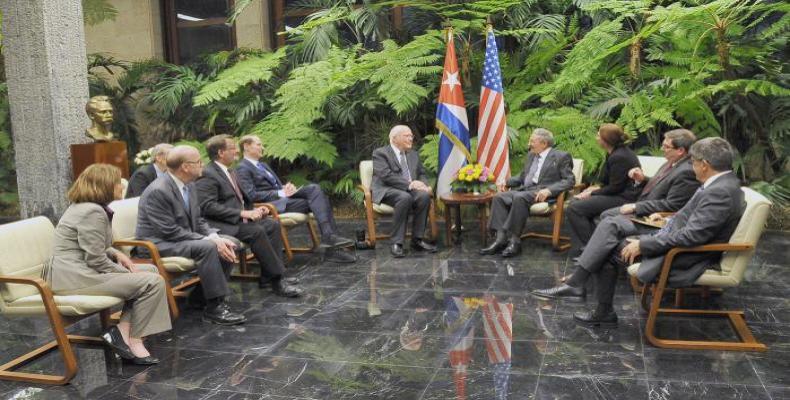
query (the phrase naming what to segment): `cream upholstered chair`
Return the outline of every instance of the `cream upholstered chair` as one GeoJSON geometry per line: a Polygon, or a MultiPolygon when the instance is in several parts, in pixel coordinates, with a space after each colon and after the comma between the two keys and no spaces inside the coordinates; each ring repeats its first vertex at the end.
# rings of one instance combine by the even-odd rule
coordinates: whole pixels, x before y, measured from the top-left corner
{"type": "Polygon", "coordinates": [[[269,203],[256,203],[255,206],[258,207],[263,206],[269,208],[269,215],[280,222],[282,240],[288,262],[293,259],[293,253],[300,253],[311,252],[318,248],[320,242],[313,221],[314,217],[313,213],[306,214],[306,213],[291,212],[279,213],[274,205],[269,203]],[[310,235],[311,247],[292,247],[288,237],[288,230],[301,224],[306,224],[310,235]]]}
{"type": "MultiPolygon", "coordinates": [[[[696,280],[695,285],[705,288],[730,288],[739,286],[755,250],[769,214],[771,203],[763,196],[750,188],[742,187],[746,203],[746,207],[737,227],[728,243],[715,243],[689,248],[674,248],[667,254],[657,283],[653,284],[651,301],[648,305],[646,300],[650,290],[642,290],[642,305],[649,311],[645,334],[650,343],[658,347],[692,349],[736,350],[747,351],[764,351],[768,348],[763,344],[756,341],[746,323],[742,311],[681,309],[677,305],[673,308],[661,308],[662,297],[667,289],[672,260],[679,253],[690,252],[723,251],[722,258],[718,266],[711,266],[696,280]],[[655,325],[659,314],[727,317],[735,329],[741,340],[733,342],[723,341],[697,341],[660,339],[655,334],[655,325]]],[[[640,264],[636,263],[628,267],[628,273],[635,277],[640,264]]]]}
{"type": "Polygon", "coordinates": [[[121,182],[123,189],[121,198],[125,198],[128,188],[128,180],[124,178],[121,178],[121,182]]]}
{"type": "Polygon", "coordinates": [[[663,164],[667,161],[665,157],[647,156],[638,156],[639,162],[644,175],[648,177],[653,177],[660,169],[663,164]]]}
{"type": "Polygon", "coordinates": [[[43,267],[51,259],[55,229],[51,222],[42,216],[16,222],[0,225],[0,253],[2,257],[0,264],[0,314],[10,317],[47,316],[54,334],[55,340],[0,366],[0,379],[52,384],[67,384],[77,373],[77,361],[71,343],[102,345],[101,338],[66,334],[65,328],[81,319],[99,313],[103,329],[109,327],[110,308],[121,305],[125,300],[116,297],[79,295],[60,296],[54,295],[47,283],[41,278],[43,267]],[[56,349],[61,352],[65,368],[62,375],[52,375],[37,373],[18,372],[14,370],[56,349]]]}
{"type": "MultiPolygon", "coordinates": [[[[532,232],[523,233],[522,238],[535,238],[551,240],[554,251],[564,251],[570,248],[570,238],[565,236],[560,235],[566,204],[567,191],[558,195],[554,202],[543,202],[533,204],[530,208],[530,215],[535,216],[551,218],[553,222],[553,229],[551,234],[532,232]]],[[[573,173],[575,180],[575,184],[572,190],[575,191],[583,187],[582,183],[584,160],[573,158],[573,173]]]]}
{"type": "MultiPolygon", "coordinates": [[[[377,215],[391,215],[395,212],[391,206],[384,204],[379,204],[373,203],[371,190],[373,175],[373,164],[372,160],[362,160],[359,166],[361,183],[357,188],[364,193],[364,201],[368,234],[368,241],[371,246],[375,246],[377,240],[389,238],[389,235],[376,233],[375,220],[377,215]]],[[[437,240],[438,230],[435,212],[435,201],[432,197],[430,204],[429,213],[429,221],[431,237],[433,240],[437,240]]]]}
{"type": "Polygon", "coordinates": [[[155,245],[149,241],[137,240],[135,233],[137,221],[139,196],[133,198],[114,201],[109,206],[114,212],[112,224],[113,246],[129,255],[132,249],[137,246],[146,248],[151,258],[150,262],[156,266],[160,274],[164,278],[167,291],[167,298],[172,319],[178,318],[179,311],[174,297],[186,297],[186,290],[199,282],[199,276],[191,277],[172,287],[171,283],[177,276],[194,271],[196,267],[194,260],[183,257],[161,257],[155,245]]]}

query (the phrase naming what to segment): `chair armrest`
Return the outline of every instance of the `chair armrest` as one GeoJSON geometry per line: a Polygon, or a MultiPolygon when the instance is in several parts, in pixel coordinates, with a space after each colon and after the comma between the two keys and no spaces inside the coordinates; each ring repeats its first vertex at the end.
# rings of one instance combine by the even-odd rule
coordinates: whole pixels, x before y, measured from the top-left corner
{"type": "Polygon", "coordinates": [[[274,205],[270,203],[254,203],[253,206],[254,208],[258,208],[262,207],[267,209],[269,213],[268,215],[274,219],[279,221],[279,213],[274,205]]]}
{"type": "Polygon", "coordinates": [[[665,257],[659,277],[658,286],[661,288],[665,288],[667,283],[672,263],[676,255],[682,253],[702,252],[721,251],[747,251],[753,249],[754,245],[740,243],[736,244],[722,243],[713,243],[715,244],[710,244],[692,247],[678,247],[670,249],[670,250],[665,257]]]}
{"type": "Polygon", "coordinates": [[[153,243],[149,241],[139,240],[117,240],[112,243],[113,247],[126,246],[136,246],[145,247],[148,251],[151,257],[152,262],[159,272],[161,276],[165,277],[169,276],[163,265],[160,255],[157,248],[153,243]]]}
{"type": "Polygon", "coordinates": [[[6,283],[27,285],[36,287],[43,301],[48,312],[58,314],[58,313],[54,299],[54,295],[47,282],[40,278],[28,278],[12,276],[0,275],[0,283],[6,283]]]}
{"type": "Polygon", "coordinates": [[[370,189],[360,184],[361,185],[357,185],[358,190],[362,191],[364,196],[364,202],[367,208],[367,206],[368,206],[372,208],[372,193],[370,189]]]}

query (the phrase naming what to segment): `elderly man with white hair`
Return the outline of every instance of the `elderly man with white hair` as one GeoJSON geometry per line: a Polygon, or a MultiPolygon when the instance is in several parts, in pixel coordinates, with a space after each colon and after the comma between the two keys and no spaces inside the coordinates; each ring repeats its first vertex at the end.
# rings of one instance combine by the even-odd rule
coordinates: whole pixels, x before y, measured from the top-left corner
{"type": "Polygon", "coordinates": [[[397,125],[391,129],[389,136],[390,144],[374,150],[373,155],[373,175],[372,188],[373,202],[387,204],[394,208],[392,223],[391,239],[392,243],[391,252],[394,257],[404,257],[403,241],[405,237],[408,214],[413,214],[411,248],[417,251],[436,252],[436,247],[423,239],[424,237],[432,190],[417,152],[412,149],[413,143],[413,134],[410,128],[404,125],[397,125]]]}
{"type": "Polygon", "coordinates": [[[572,169],[573,165],[572,158],[568,153],[554,149],[554,135],[546,129],[539,128],[534,130],[529,139],[529,151],[521,174],[508,180],[506,184],[511,190],[505,191],[505,182],[498,182],[500,192],[495,195],[492,201],[489,227],[496,232],[496,240],[489,246],[480,250],[480,255],[491,255],[501,252],[502,257],[511,257],[521,253],[520,236],[529,215],[530,207],[534,204],[552,199],[573,187],[575,180],[572,169]]]}
{"type": "Polygon", "coordinates": [[[154,161],[150,164],[137,168],[130,178],[125,198],[129,198],[141,196],[144,190],[155,180],[162,175],[166,174],[167,170],[166,160],[169,152],[174,146],[167,143],[159,143],[151,149],[151,156],[154,161]]]}

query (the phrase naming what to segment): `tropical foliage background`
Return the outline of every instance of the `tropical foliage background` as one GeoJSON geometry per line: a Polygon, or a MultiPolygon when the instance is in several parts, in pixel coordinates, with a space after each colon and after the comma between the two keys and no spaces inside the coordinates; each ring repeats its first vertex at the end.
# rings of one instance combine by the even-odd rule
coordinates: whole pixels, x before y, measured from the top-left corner
{"type": "MultiPolygon", "coordinates": [[[[385,142],[391,125],[405,122],[414,128],[425,164],[436,170],[438,138],[433,123],[447,27],[453,27],[472,132],[476,126],[486,24],[491,23],[499,40],[513,167],[519,169],[527,146],[527,131],[542,126],[556,133],[558,146],[586,161],[588,177],[594,179],[604,155],[595,145],[594,134],[599,123],[618,122],[633,136],[633,147],[640,153],[658,154],[662,131],[686,126],[700,136],[723,136],[739,150],[738,174],[786,209],[790,201],[790,163],[786,157],[790,143],[790,104],[788,74],[789,4],[783,1],[725,0],[706,1],[588,0],[419,0],[401,1],[303,0],[294,6],[315,10],[300,25],[286,30],[287,45],[274,52],[245,49],[204,55],[197,63],[180,66],[154,60],[130,64],[101,55],[89,55],[91,94],[111,95],[116,109],[116,130],[129,143],[132,156],[143,137],[154,135],[160,141],[200,141],[215,133],[259,134],[269,155],[293,181],[316,180],[337,196],[356,199],[357,163],[385,142]],[[395,26],[390,18],[392,7],[403,7],[403,24],[395,26]]],[[[4,85],[0,82],[0,192],[9,192],[13,175],[4,85]]],[[[84,0],[86,23],[98,23],[115,15],[115,10],[104,0],[84,0]]],[[[229,23],[250,4],[258,0],[236,0],[236,9],[229,12],[229,23]]]]}

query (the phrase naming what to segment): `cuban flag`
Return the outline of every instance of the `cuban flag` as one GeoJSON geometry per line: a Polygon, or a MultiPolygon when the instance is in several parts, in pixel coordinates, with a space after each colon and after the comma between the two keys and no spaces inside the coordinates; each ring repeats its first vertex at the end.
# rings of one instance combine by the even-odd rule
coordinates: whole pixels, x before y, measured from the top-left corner
{"type": "Polygon", "coordinates": [[[450,192],[451,185],[457,172],[467,161],[471,160],[468,122],[455,51],[452,29],[449,28],[446,54],[443,74],[436,114],[436,126],[440,133],[437,195],[441,196],[450,192]]]}
{"type": "Polygon", "coordinates": [[[475,328],[473,323],[472,314],[473,310],[469,309],[464,302],[463,297],[449,295],[445,297],[445,321],[448,333],[447,338],[449,342],[449,349],[448,353],[449,363],[453,372],[453,379],[456,390],[456,400],[466,400],[466,382],[468,374],[467,369],[472,360],[472,352],[474,341],[475,328]]]}
{"type": "Polygon", "coordinates": [[[497,182],[505,182],[510,175],[509,150],[503,92],[503,86],[496,42],[492,28],[489,26],[487,34],[486,50],[483,71],[479,112],[477,157],[480,164],[489,168],[494,175],[497,182]]]}

